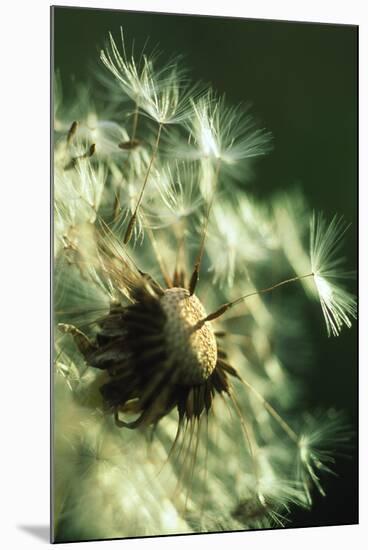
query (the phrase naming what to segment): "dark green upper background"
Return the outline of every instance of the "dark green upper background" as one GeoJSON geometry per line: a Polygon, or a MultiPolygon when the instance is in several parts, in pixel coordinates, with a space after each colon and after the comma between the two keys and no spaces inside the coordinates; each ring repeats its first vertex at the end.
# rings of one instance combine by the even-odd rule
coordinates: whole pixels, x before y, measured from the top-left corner
{"type": "MultiPolygon", "coordinates": [[[[192,16],[154,14],[73,8],[56,8],[54,23],[54,50],[55,68],[60,70],[66,95],[73,98],[72,74],[78,82],[91,78],[91,67],[100,65],[99,53],[110,30],[119,40],[119,27],[123,26],[127,44],[134,38],[137,52],[141,51],[148,36],[151,47],[158,46],[168,58],[173,54],[183,54],[193,79],[210,83],[220,93],[226,92],[229,104],[251,101],[255,112],[263,123],[274,135],[274,151],[258,163],[255,180],[248,186],[252,191],[263,196],[278,189],[300,184],[311,206],[326,213],[328,219],[337,211],[353,226],[347,238],[346,255],[352,269],[356,266],[357,183],[357,27],[332,25],[192,16]]],[[[310,406],[335,406],[346,410],[352,422],[356,420],[357,377],[356,330],[355,326],[350,331],[345,329],[339,339],[328,339],[325,334],[319,336],[317,366],[306,378],[310,406]]],[[[314,511],[305,515],[296,513],[294,525],[357,522],[356,499],[357,495],[356,460],[336,466],[341,479],[337,482],[330,481],[328,500],[318,499],[314,511]]]]}
{"type": "Polygon", "coordinates": [[[60,69],[67,92],[72,93],[67,81],[71,74],[81,81],[91,76],[91,64],[99,65],[99,53],[110,30],[119,41],[119,27],[123,26],[127,41],[135,40],[137,53],[141,50],[147,38],[152,46],[158,45],[167,57],[175,53],[183,54],[193,77],[212,84],[219,93],[226,92],[230,104],[251,101],[263,124],[273,132],[275,140],[275,152],[260,162],[257,171],[257,187],[266,191],[300,182],[310,201],[317,209],[322,208],[328,215],[337,212],[344,213],[349,221],[355,223],[357,200],[357,139],[357,27],[193,16],[153,14],[72,8],[57,8],[55,20],[55,67],[60,69]]]}

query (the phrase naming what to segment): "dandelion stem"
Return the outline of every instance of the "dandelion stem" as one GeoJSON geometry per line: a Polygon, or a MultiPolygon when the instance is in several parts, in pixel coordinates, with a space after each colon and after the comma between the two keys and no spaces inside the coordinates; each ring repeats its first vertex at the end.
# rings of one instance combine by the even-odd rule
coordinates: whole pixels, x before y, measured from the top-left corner
{"type": "Polygon", "coordinates": [[[177,251],[173,278],[174,286],[184,286],[185,260],[185,223],[182,218],[179,222],[179,228],[175,228],[175,233],[177,244],[177,251]]]}
{"type": "Polygon", "coordinates": [[[215,311],[204,318],[198,321],[196,325],[193,327],[193,331],[199,330],[203,326],[205,322],[214,320],[223,315],[227,310],[240,303],[246,299],[252,296],[261,294],[269,292],[279,287],[305,278],[314,276],[314,273],[310,273],[305,275],[291,278],[284,280],[272,286],[256,291],[250,293],[242,296],[231,302],[224,304],[219,308],[215,311]]]}
{"type": "MultiPolygon", "coordinates": [[[[234,394],[231,395],[233,405],[239,417],[241,425],[242,430],[245,436],[246,441],[248,446],[252,464],[253,472],[256,480],[257,486],[259,483],[259,466],[256,457],[255,449],[254,448],[251,435],[241,412],[240,406],[234,394]]],[[[256,446],[256,444],[253,436],[253,440],[256,446]]]]}
{"type": "Polygon", "coordinates": [[[158,264],[162,275],[166,284],[169,288],[173,286],[172,281],[168,273],[168,271],[166,265],[162,256],[158,248],[156,240],[153,232],[151,228],[147,227],[147,230],[150,241],[158,264]]]}
{"type": "Polygon", "coordinates": [[[251,384],[244,379],[240,378],[241,382],[250,390],[263,405],[270,414],[277,422],[283,430],[290,438],[294,443],[299,444],[299,438],[295,431],[285,422],[279,414],[263,397],[251,384]]]}
{"type": "Polygon", "coordinates": [[[133,142],[135,140],[138,122],[138,118],[139,110],[138,102],[136,101],[135,105],[135,109],[133,115],[132,133],[131,140],[133,142]]]}
{"type": "Polygon", "coordinates": [[[269,292],[283,285],[303,279],[309,277],[314,276],[314,273],[310,273],[302,276],[298,276],[284,280],[270,287],[256,291],[253,292],[243,296],[229,303],[230,306],[233,306],[237,304],[242,302],[245,299],[254,295],[265,293],[269,292]]]}
{"type": "Polygon", "coordinates": [[[157,154],[163,123],[160,122],[157,135],[152,154],[148,167],[144,181],[141,189],[135,209],[130,219],[124,238],[124,244],[128,243],[131,237],[132,233],[136,220],[139,207],[142,201],[144,192],[148,181],[149,176],[152,166],[157,154]]]}
{"type": "MultiPolygon", "coordinates": [[[[135,107],[133,115],[132,131],[130,140],[129,140],[132,145],[135,140],[137,130],[139,109],[138,101],[135,101],[135,107]]],[[[114,220],[117,220],[118,214],[121,209],[121,207],[118,192],[115,196],[114,211],[114,220]]],[[[123,163],[123,166],[129,159],[131,155],[132,149],[129,149],[126,159],[123,163]]],[[[130,173],[132,173],[132,167],[131,165],[130,173]]]]}
{"type": "Polygon", "coordinates": [[[203,230],[202,235],[200,247],[196,260],[193,271],[190,281],[189,288],[190,295],[193,295],[199,278],[199,273],[202,259],[204,251],[204,247],[207,234],[208,224],[211,211],[214,202],[219,175],[221,163],[221,159],[218,159],[215,175],[213,192],[208,206],[203,230]]]}

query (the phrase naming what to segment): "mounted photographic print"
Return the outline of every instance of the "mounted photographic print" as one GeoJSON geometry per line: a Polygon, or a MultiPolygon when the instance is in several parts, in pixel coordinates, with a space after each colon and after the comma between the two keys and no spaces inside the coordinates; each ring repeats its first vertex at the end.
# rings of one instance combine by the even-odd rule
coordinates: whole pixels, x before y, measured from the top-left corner
{"type": "Polygon", "coordinates": [[[356,299],[357,235],[357,26],[63,7],[52,7],[53,282],[52,449],[52,542],[64,542],[333,525],[357,523],[357,303],[356,299]]]}

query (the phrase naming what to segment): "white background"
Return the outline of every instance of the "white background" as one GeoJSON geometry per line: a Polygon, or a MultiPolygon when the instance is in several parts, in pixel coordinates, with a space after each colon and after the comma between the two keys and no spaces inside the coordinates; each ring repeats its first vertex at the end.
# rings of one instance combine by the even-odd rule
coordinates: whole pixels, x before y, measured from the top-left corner
{"type": "MultiPolygon", "coordinates": [[[[0,543],[3,548],[31,548],[47,545],[49,516],[49,221],[50,213],[49,182],[49,2],[41,0],[35,2],[4,2],[1,9],[0,122],[0,278],[0,346],[1,387],[0,391],[1,419],[0,543]]],[[[321,548],[325,546],[333,549],[362,548],[364,538],[368,539],[367,497],[368,493],[367,402],[368,391],[367,376],[367,243],[367,171],[368,19],[364,12],[364,1],[352,0],[344,2],[325,0],[314,1],[258,0],[254,3],[229,0],[142,1],[138,0],[69,2],[65,0],[61,5],[120,8],[137,10],[191,13],[353,24],[360,24],[360,259],[360,341],[360,427],[360,526],[299,529],[280,531],[87,543],[82,543],[95,548],[121,546],[128,548],[172,548],[220,546],[270,548],[321,548]]]]}

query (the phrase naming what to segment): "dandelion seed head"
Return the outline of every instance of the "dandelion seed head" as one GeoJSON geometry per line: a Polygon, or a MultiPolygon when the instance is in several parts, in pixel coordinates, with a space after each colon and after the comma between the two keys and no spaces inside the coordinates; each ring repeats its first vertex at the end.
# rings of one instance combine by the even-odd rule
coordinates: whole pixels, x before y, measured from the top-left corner
{"type": "Polygon", "coordinates": [[[217,346],[213,330],[208,323],[193,333],[196,323],[206,316],[204,307],[196,296],[190,296],[187,290],[179,288],[167,289],[161,300],[162,306],[167,316],[165,333],[167,349],[175,355],[180,366],[180,371],[177,376],[181,383],[188,384],[200,383],[207,379],[215,368],[217,359],[217,346]]]}

